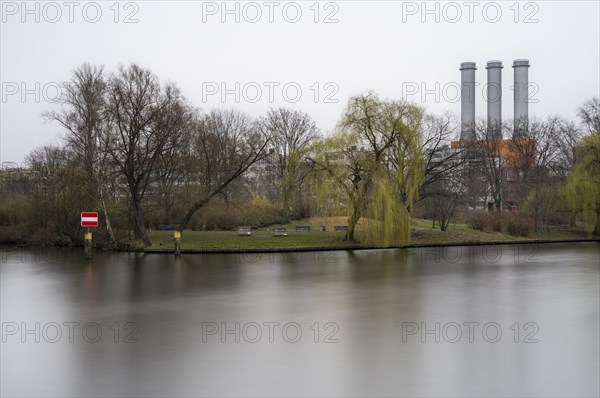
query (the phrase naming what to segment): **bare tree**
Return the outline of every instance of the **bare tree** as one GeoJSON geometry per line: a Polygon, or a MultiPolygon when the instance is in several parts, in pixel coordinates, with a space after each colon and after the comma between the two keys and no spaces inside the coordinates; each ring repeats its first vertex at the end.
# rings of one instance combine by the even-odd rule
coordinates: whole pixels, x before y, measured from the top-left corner
{"type": "Polygon", "coordinates": [[[433,215],[433,227],[434,229],[436,220],[439,222],[441,231],[446,231],[459,206],[463,205],[466,201],[466,194],[468,190],[468,181],[463,173],[457,172],[448,174],[442,178],[438,179],[435,184],[432,184],[427,187],[427,198],[432,207],[433,215]]]}
{"type": "Polygon", "coordinates": [[[560,131],[556,138],[555,144],[557,151],[556,155],[550,165],[552,172],[564,181],[567,177],[575,162],[574,155],[575,148],[581,137],[582,132],[577,126],[575,122],[566,120],[562,120],[559,127],[560,131]]]}
{"type": "Polygon", "coordinates": [[[169,152],[171,146],[178,142],[174,137],[183,134],[189,122],[190,112],[178,89],[172,84],[161,86],[157,77],[148,70],[132,63],[129,67],[119,67],[119,72],[109,80],[107,105],[108,127],[103,139],[112,160],[124,177],[130,196],[134,220],[134,233],[136,239],[141,239],[147,246],[151,244],[147,234],[142,205],[147,190],[155,180],[157,162],[161,154],[169,152]]]}
{"type": "Polygon", "coordinates": [[[158,156],[155,169],[156,181],[153,201],[157,209],[162,209],[162,224],[173,225],[176,216],[173,209],[176,203],[178,197],[182,192],[183,183],[186,181],[192,169],[192,159],[189,155],[193,131],[196,126],[196,121],[199,116],[197,111],[190,109],[190,114],[185,119],[181,127],[180,133],[171,135],[168,139],[168,143],[158,156]]]}
{"type": "Polygon", "coordinates": [[[456,130],[459,128],[459,124],[452,113],[447,112],[440,116],[429,114],[424,115],[421,125],[422,151],[425,157],[425,172],[423,182],[421,188],[421,194],[418,200],[423,200],[430,191],[429,186],[439,186],[438,181],[442,181],[442,185],[448,178],[463,174],[464,166],[470,161],[466,155],[469,145],[466,143],[453,147],[451,142],[456,130]]]}
{"type": "Polygon", "coordinates": [[[476,122],[475,130],[476,138],[476,142],[470,144],[466,155],[469,159],[469,174],[474,176],[480,173],[484,176],[487,188],[483,192],[483,198],[487,205],[492,203],[496,211],[501,211],[502,193],[502,184],[503,180],[502,173],[506,165],[506,160],[503,156],[502,146],[504,145],[502,140],[498,138],[497,132],[489,129],[488,123],[485,120],[481,119],[476,122]]]}
{"type": "Polygon", "coordinates": [[[600,129],[600,101],[599,97],[593,97],[585,102],[579,109],[578,114],[582,124],[590,134],[596,132],[600,129]]]}
{"type": "Polygon", "coordinates": [[[63,108],[60,112],[49,112],[45,113],[46,120],[58,122],[66,131],[65,139],[68,147],[72,149],[81,167],[85,171],[86,183],[80,182],[101,207],[111,245],[115,246],[117,242],[111,224],[106,202],[106,194],[107,186],[112,171],[108,161],[108,153],[103,146],[101,138],[107,127],[105,118],[107,85],[103,67],[84,64],[75,70],[71,81],[63,84],[60,102],[63,108]]]}
{"type": "Polygon", "coordinates": [[[306,177],[307,168],[302,167],[304,156],[308,151],[312,142],[319,136],[319,129],[309,115],[300,111],[283,108],[269,110],[266,116],[259,119],[258,128],[266,135],[271,137],[272,156],[266,158],[273,164],[269,165],[275,170],[276,180],[270,182],[276,190],[281,200],[281,207],[285,214],[289,215],[293,212],[293,208],[301,206],[301,193],[303,182],[306,177]]]}
{"type": "Polygon", "coordinates": [[[178,229],[181,231],[185,229],[193,215],[217,195],[225,195],[227,187],[242,176],[249,168],[266,154],[265,150],[270,138],[258,131],[253,121],[246,115],[233,110],[214,110],[200,118],[195,122],[189,154],[191,170],[189,174],[188,183],[194,198],[189,209],[183,217],[178,229]]]}
{"type": "Polygon", "coordinates": [[[79,165],[74,153],[67,148],[55,146],[44,146],[31,152],[26,159],[32,172],[34,182],[33,195],[35,203],[30,215],[32,221],[36,223],[36,228],[53,236],[46,236],[45,240],[54,239],[58,236],[63,235],[68,236],[72,242],[76,241],[80,232],[78,220],[82,207],[93,203],[94,199],[81,190],[75,182],[85,177],[85,173],[79,165]]]}

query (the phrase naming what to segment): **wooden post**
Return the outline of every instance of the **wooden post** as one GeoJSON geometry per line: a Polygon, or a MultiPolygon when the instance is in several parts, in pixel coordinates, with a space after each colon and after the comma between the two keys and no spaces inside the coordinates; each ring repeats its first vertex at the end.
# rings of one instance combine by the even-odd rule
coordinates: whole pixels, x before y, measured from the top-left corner
{"type": "Polygon", "coordinates": [[[175,246],[174,253],[176,256],[180,255],[180,250],[181,236],[181,232],[176,230],[174,232],[174,244],[175,246]]]}
{"type": "Polygon", "coordinates": [[[93,233],[89,232],[89,227],[87,231],[85,234],[85,259],[92,259],[92,234],[93,233]]]}

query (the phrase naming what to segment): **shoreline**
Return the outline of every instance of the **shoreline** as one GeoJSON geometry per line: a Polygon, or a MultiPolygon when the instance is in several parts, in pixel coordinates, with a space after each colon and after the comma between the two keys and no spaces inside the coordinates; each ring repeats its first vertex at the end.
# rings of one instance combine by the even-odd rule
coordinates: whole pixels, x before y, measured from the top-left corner
{"type": "MultiPolygon", "coordinates": [[[[262,247],[250,248],[203,247],[197,248],[180,248],[180,254],[233,254],[256,253],[279,253],[312,252],[345,251],[362,251],[410,249],[419,248],[454,247],[516,245],[550,244],[567,243],[600,243],[600,237],[597,238],[567,239],[536,239],[505,241],[472,241],[437,243],[414,243],[398,246],[381,247],[375,246],[346,245],[316,246],[283,247],[271,248],[262,247]]],[[[163,248],[123,249],[95,248],[94,252],[144,253],[153,254],[174,254],[174,247],[165,247],[163,248]]],[[[19,245],[12,243],[0,243],[0,248],[6,248],[8,247],[17,249],[38,248],[83,248],[83,246],[63,246],[47,244],[35,244],[19,245]]]]}
{"type": "MultiPolygon", "coordinates": [[[[600,238],[587,238],[585,239],[574,239],[542,240],[538,239],[532,240],[499,241],[481,242],[463,242],[441,243],[418,243],[399,246],[382,247],[370,246],[339,246],[319,247],[271,248],[251,248],[237,249],[215,248],[181,248],[180,254],[232,254],[255,253],[283,253],[306,252],[342,251],[377,250],[404,249],[438,247],[484,246],[509,245],[519,245],[569,243],[588,243],[595,242],[600,243],[600,238]]],[[[124,252],[140,252],[152,254],[174,254],[174,248],[151,248],[138,251],[130,250],[114,250],[124,252]]]]}

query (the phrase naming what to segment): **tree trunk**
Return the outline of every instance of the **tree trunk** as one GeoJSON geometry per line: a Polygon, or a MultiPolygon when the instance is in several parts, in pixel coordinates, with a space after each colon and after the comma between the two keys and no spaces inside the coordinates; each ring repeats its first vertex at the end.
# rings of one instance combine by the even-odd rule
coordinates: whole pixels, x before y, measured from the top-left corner
{"type": "Polygon", "coordinates": [[[110,244],[113,249],[117,246],[116,236],[115,238],[114,232],[111,225],[109,216],[105,201],[103,189],[99,187],[100,203],[101,207],[104,214],[106,224],[106,228],[109,235],[110,244]]]}
{"type": "MultiPolygon", "coordinates": [[[[205,205],[215,196],[221,192],[233,181],[243,174],[258,158],[258,153],[252,161],[241,167],[235,172],[218,187],[205,197],[193,204],[184,217],[182,222],[178,229],[181,233],[187,226],[192,216],[200,209],[205,205]]],[[[264,145],[260,150],[264,149],[264,145]]]]}
{"type": "Polygon", "coordinates": [[[138,199],[132,198],[132,202],[134,217],[134,233],[135,239],[141,239],[145,246],[150,246],[151,242],[148,237],[146,231],[140,204],[138,199]]]}
{"type": "Polygon", "coordinates": [[[594,235],[599,236],[600,234],[600,207],[597,207],[596,212],[596,220],[595,227],[593,233],[594,235]]]}
{"type": "Polygon", "coordinates": [[[348,229],[346,239],[349,240],[354,241],[355,239],[355,228],[360,218],[360,214],[359,210],[355,207],[353,210],[353,214],[347,219],[348,227],[348,229]]]}
{"type": "Polygon", "coordinates": [[[186,214],[182,222],[177,230],[181,232],[186,228],[192,216],[212,199],[212,197],[216,195],[216,192],[208,197],[200,201],[195,203],[192,207],[186,214]]]}
{"type": "Polygon", "coordinates": [[[172,203],[171,202],[169,193],[165,193],[164,195],[163,193],[163,203],[162,203],[164,214],[162,219],[164,224],[168,225],[172,225],[173,224],[171,211],[172,207],[172,203]]]}
{"type": "Polygon", "coordinates": [[[449,224],[449,218],[441,218],[439,222],[441,231],[446,231],[449,224]]]}

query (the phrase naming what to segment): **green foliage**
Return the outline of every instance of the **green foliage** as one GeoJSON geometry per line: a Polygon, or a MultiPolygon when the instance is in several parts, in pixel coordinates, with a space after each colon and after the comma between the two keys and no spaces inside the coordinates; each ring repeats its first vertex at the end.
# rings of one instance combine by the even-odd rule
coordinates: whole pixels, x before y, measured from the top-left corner
{"type": "Polygon", "coordinates": [[[533,217],[536,228],[540,230],[540,232],[544,232],[545,228],[549,221],[550,216],[555,213],[559,205],[561,188],[557,188],[557,186],[543,185],[538,187],[534,187],[529,193],[526,200],[523,205],[523,212],[533,217]]]}
{"type": "Polygon", "coordinates": [[[274,224],[281,224],[290,221],[287,217],[280,216],[278,209],[272,202],[259,196],[255,195],[249,203],[244,207],[243,214],[244,212],[243,220],[241,224],[245,225],[249,225],[255,228],[263,227],[274,224]]]}
{"type": "Polygon", "coordinates": [[[361,218],[366,215],[369,219],[365,224],[365,238],[369,244],[380,246],[399,245],[410,240],[410,214],[424,177],[425,162],[421,144],[420,127],[423,111],[414,105],[401,101],[379,99],[373,92],[352,97],[349,101],[345,112],[338,126],[338,133],[315,146],[315,163],[321,172],[313,183],[318,211],[328,210],[343,202],[348,216],[348,239],[353,240],[355,227],[361,218]],[[335,197],[335,189],[342,192],[345,197],[335,197]]]}
{"type": "Polygon", "coordinates": [[[13,243],[19,243],[27,241],[31,232],[29,222],[29,218],[31,198],[25,195],[14,194],[9,192],[5,189],[2,189],[2,199],[0,202],[0,242],[13,243]]]}
{"type": "Polygon", "coordinates": [[[398,199],[394,184],[390,179],[384,176],[377,179],[373,186],[372,196],[369,201],[366,212],[368,219],[365,229],[365,244],[386,247],[400,245],[404,244],[410,241],[410,215],[406,207],[398,199]]]}
{"type": "Polygon", "coordinates": [[[588,232],[592,232],[596,235],[600,235],[600,129],[590,135],[583,138],[575,149],[575,164],[568,177],[567,183],[565,187],[565,196],[573,211],[582,212],[588,232]]]}
{"type": "MultiPolygon", "coordinates": [[[[95,200],[89,194],[88,187],[81,182],[86,180],[86,173],[75,160],[71,158],[71,154],[67,149],[51,146],[47,146],[32,152],[28,157],[28,161],[31,166],[34,183],[32,193],[33,204],[28,218],[32,229],[37,229],[42,240],[48,240],[48,237],[55,237],[49,240],[54,241],[60,236],[67,236],[73,243],[82,239],[79,221],[81,211],[97,211],[95,200]]],[[[59,239],[64,242],[64,237],[59,239]]]]}

